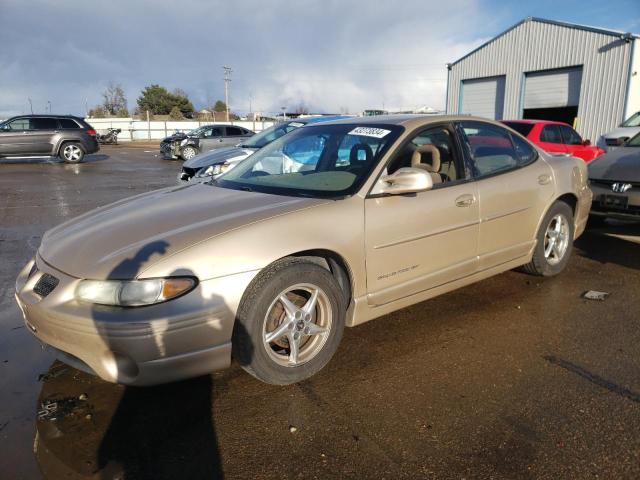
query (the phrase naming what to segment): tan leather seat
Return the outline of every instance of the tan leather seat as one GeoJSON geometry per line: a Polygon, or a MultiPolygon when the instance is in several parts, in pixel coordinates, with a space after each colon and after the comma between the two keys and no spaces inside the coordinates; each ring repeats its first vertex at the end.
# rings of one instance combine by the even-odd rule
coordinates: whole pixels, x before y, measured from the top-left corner
{"type": "Polygon", "coordinates": [[[416,148],[412,155],[411,162],[411,167],[422,169],[428,172],[431,176],[434,184],[438,183],[442,183],[442,176],[438,173],[441,165],[439,149],[433,145],[425,144],[416,148]],[[428,160],[423,163],[423,159],[428,160]]]}

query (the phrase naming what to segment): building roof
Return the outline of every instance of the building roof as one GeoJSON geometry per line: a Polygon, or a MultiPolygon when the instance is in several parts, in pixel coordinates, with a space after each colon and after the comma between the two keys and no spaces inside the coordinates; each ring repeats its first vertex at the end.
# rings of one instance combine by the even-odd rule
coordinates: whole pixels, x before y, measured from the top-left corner
{"type": "Polygon", "coordinates": [[[567,28],[583,30],[603,34],[610,35],[622,39],[629,39],[640,38],[640,35],[632,33],[615,30],[572,23],[552,20],[535,17],[527,17],[476,48],[462,57],[447,65],[449,68],[463,60],[514,29],[528,22],[534,22],[550,24],[567,28]]]}

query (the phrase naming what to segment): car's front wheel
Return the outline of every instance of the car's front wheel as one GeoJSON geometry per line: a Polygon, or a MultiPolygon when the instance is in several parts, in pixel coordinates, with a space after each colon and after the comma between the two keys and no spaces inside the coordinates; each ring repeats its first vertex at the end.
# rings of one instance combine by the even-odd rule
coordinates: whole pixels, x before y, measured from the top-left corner
{"type": "Polygon", "coordinates": [[[574,229],[573,222],[573,211],[567,203],[560,201],[553,204],[544,217],[537,234],[537,242],[531,262],[522,267],[528,273],[541,276],[554,276],[561,272],[565,267],[572,253],[574,229]]]}
{"type": "Polygon", "coordinates": [[[198,153],[194,146],[187,146],[182,149],[181,155],[184,160],[189,160],[195,156],[198,153]]]}
{"type": "Polygon", "coordinates": [[[85,153],[82,147],[79,143],[75,142],[68,142],[63,144],[60,150],[59,155],[62,160],[68,163],[79,163],[83,160],[85,153]]]}
{"type": "Polygon", "coordinates": [[[233,337],[233,355],[245,370],[263,382],[280,385],[295,383],[315,374],[327,364],[335,352],[343,334],[345,313],[344,296],[330,271],[313,262],[296,258],[287,258],[270,265],[253,280],[244,296],[238,311],[233,337]]]}

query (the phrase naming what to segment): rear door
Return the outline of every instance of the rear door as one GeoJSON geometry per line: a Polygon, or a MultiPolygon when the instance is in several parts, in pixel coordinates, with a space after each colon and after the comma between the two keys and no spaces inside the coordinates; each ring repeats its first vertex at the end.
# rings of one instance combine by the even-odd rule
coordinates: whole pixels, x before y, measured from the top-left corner
{"type": "Polygon", "coordinates": [[[477,184],[479,199],[480,220],[478,244],[479,269],[483,270],[527,256],[534,244],[538,223],[544,212],[554,191],[552,170],[532,146],[522,139],[499,126],[487,123],[470,121],[460,123],[460,132],[470,158],[471,168],[477,184]]]}
{"type": "Polygon", "coordinates": [[[33,148],[33,153],[47,155],[51,155],[53,151],[55,137],[59,132],[59,126],[56,118],[48,117],[37,117],[32,119],[32,131],[31,136],[33,148]]]}
{"type": "Polygon", "coordinates": [[[245,137],[245,134],[243,129],[239,127],[233,126],[225,126],[225,135],[222,143],[226,146],[233,146],[237,145],[241,143],[245,137]]]}
{"type": "Polygon", "coordinates": [[[559,125],[555,124],[547,124],[542,126],[539,136],[540,139],[539,144],[542,149],[548,152],[557,153],[568,153],[568,151],[562,137],[560,130],[559,125]]]}

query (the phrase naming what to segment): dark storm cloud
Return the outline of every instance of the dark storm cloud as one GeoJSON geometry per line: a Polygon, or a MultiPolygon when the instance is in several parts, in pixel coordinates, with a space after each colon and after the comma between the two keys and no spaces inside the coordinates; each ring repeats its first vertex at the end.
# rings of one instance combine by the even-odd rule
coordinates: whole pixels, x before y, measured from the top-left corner
{"type": "Polygon", "coordinates": [[[238,111],[247,111],[250,97],[255,111],[278,111],[282,105],[291,108],[303,103],[315,111],[356,111],[367,108],[406,108],[427,105],[443,108],[446,82],[445,63],[458,58],[481,40],[473,33],[488,22],[476,0],[453,0],[446,2],[407,0],[400,2],[346,1],[237,1],[105,2],[32,0],[28,2],[4,0],[0,9],[0,118],[30,110],[27,98],[31,97],[36,111],[44,111],[47,101],[51,101],[54,113],[84,113],[86,99],[90,107],[100,102],[100,94],[110,79],[124,86],[132,110],[140,89],[152,83],[187,91],[197,108],[223,97],[222,65],[232,65],[231,106],[238,111]]]}

